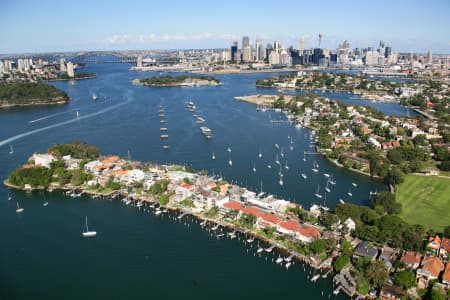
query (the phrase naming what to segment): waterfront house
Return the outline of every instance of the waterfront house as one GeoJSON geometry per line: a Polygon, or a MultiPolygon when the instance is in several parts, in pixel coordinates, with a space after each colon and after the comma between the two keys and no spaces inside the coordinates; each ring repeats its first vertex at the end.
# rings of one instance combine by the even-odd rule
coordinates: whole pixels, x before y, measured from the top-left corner
{"type": "Polygon", "coordinates": [[[415,270],[420,266],[421,258],[422,260],[422,256],[420,253],[408,251],[405,251],[400,259],[400,261],[404,263],[407,267],[413,269],[411,270],[415,270]]]}
{"type": "Polygon", "coordinates": [[[175,193],[178,197],[178,198],[182,200],[193,196],[194,186],[185,182],[181,182],[175,189],[175,193]]]}
{"type": "Polygon", "coordinates": [[[300,225],[302,226],[297,230],[296,234],[296,238],[303,242],[308,243],[310,243],[316,239],[320,237],[320,232],[316,229],[312,227],[304,225],[300,225]]]}
{"type": "Polygon", "coordinates": [[[272,214],[268,213],[270,214],[265,214],[259,217],[256,222],[256,227],[260,229],[271,227],[276,227],[276,226],[281,220],[274,214],[272,214]]]}
{"type": "Polygon", "coordinates": [[[95,173],[94,171],[94,167],[98,165],[102,165],[102,162],[98,160],[94,160],[89,162],[84,165],[84,170],[88,172],[95,173]]]}
{"type": "Polygon", "coordinates": [[[429,237],[428,243],[427,246],[427,250],[428,250],[436,254],[437,254],[439,250],[441,247],[441,239],[438,234],[434,237],[429,237]]]}
{"type": "Polygon", "coordinates": [[[139,169],[133,169],[128,171],[128,183],[134,183],[143,181],[145,177],[145,172],[139,169]]]}
{"type": "Polygon", "coordinates": [[[384,245],[381,249],[381,252],[379,257],[377,258],[384,263],[388,270],[390,270],[392,267],[392,263],[395,259],[396,253],[397,255],[397,250],[394,250],[396,249],[384,245]]]}
{"type": "Polygon", "coordinates": [[[34,160],[34,164],[37,166],[42,166],[49,169],[52,162],[56,160],[54,156],[50,154],[41,154],[35,153],[34,155],[33,153],[32,159],[34,160]]]}
{"type": "Polygon", "coordinates": [[[382,288],[380,294],[380,299],[383,300],[401,300],[404,293],[403,289],[398,286],[389,283],[385,283],[382,288]]]}
{"type": "Polygon", "coordinates": [[[450,290],[450,262],[447,262],[446,267],[444,273],[442,277],[442,284],[446,286],[448,290],[449,288],[450,290]]]}
{"type": "Polygon", "coordinates": [[[285,234],[295,237],[296,233],[300,229],[300,225],[298,222],[290,220],[286,220],[288,221],[283,221],[278,224],[277,225],[277,231],[282,234],[285,234]]]}
{"type": "Polygon", "coordinates": [[[355,230],[356,230],[356,224],[350,217],[346,219],[343,224],[344,225],[344,229],[349,233],[350,233],[355,230]]]}
{"type": "Polygon", "coordinates": [[[437,257],[432,256],[428,256],[423,259],[421,268],[417,269],[416,278],[417,276],[418,281],[418,285],[420,288],[424,288],[428,286],[430,280],[436,280],[438,279],[440,274],[444,269],[444,265],[441,259],[437,257]]]}
{"type": "Polygon", "coordinates": [[[372,260],[375,260],[378,255],[378,248],[371,245],[371,243],[367,241],[362,241],[356,248],[354,251],[354,257],[368,257],[372,260]]]}

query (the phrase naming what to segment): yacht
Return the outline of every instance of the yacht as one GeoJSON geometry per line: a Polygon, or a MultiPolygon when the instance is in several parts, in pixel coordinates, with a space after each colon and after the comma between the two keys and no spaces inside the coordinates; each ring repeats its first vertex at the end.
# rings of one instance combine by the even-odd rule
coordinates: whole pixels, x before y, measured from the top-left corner
{"type": "Polygon", "coordinates": [[[86,230],[81,234],[85,237],[92,237],[97,235],[97,232],[95,231],[89,231],[87,219],[87,217],[86,215],[85,222],[86,230]]]}
{"type": "Polygon", "coordinates": [[[231,159],[229,159],[228,163],[231,167],[232,165],[233,164],[231,159]]]}
{"type": "Polygon", "coordinates": [[[279,165],[280,165],[280,162],[278,158],[278,154],[276,154],[276,156],[275,163],[279,165]]]}
{"type": "Polygon", "coordinates": [[[301,177],[306,180],[307,178],[307,176],[304,172],[303,174],[302,172],[301,177]]]}
{"type": "Polygon", "coordinates": [[[256,172],[256,168],[254,163],[252,171],[255,172],[256,172]]]}
{"type": "Polygon", "coordinates": [[[13,146],[11,144],[9,153],[11,156],[14,152],[13,146]]]}
{"type": "Polygon", "coordinates": [[[336,185],[336,180],[335,182],[334,177],[332,173],[328,181],[331,185],[336,185]]]}
{"type": "Polygon", "coordinates": [[[331,190],[328,186],[328,181],[327,181],[325,189],[326,192],[329,193],[331,192],[331,190]]]}
{"type": "Polygon", "coordinates": [[[231,147],[228,147],[227,150],[230,154],[232,151],[231,147]]]}
{"type": "Polygon", "coordinates": [[[285,164],[285,169],[288,170],[289,170],[289,165],[288,167],[287,160],[285,164]]]}
{"type": "Polygon", "coordinates": [[[355,187],[357,187],[357,184],[353,182],[352,181],[352,185],[355,187]]]}
{"type": "Polygon", "coordinates": [[[24,210],[25,209],[20,207],[18,201],[17,203],[17,207],[16,212],[19,213],[23,212],[24,210]]]}
{"type": "Polygon", "coordinates": [[[319,169],[318,168],[318,164],[317,166],[316,161],[314,161],[313,166],[313,168],[311,170],[316,173],[318,173],[319,169]]]}
{"type": "Polygon", "coordinates": [[[92,100],[95,101],[96,101],[98,97],[97,96],[95,93],[92,95],[92,100]]]}
{"type": "Polygon", "coordinates": [[[260,150],[258,156],[260,158],[262,158],[263,154],[262,156],[262,149],[260,145],[260,150]]]}
{"type": "Polygon", "coordinates": [[[352,197],[352,193],[350,189],[349,188],[348,194],[347,192],[348,196],[352,197]]]}
{"type": "Polygon", "coordinates": [[[214,151],[212,154],[212,160],[215,160],[216,158],[214,151]]]}
{"type": "Polygon", "coordinates": [[[322,195],[320,194],[319,193],[320,188],[318,184],[317,188],[317,192],[316,190],[315,196],[320,199],[322,198],[322,195]]]}
{"type": "Polygon", "coordinates": [[[276,149],[279,149],[279,145],[277,143],[274,145],[276,149]]]}

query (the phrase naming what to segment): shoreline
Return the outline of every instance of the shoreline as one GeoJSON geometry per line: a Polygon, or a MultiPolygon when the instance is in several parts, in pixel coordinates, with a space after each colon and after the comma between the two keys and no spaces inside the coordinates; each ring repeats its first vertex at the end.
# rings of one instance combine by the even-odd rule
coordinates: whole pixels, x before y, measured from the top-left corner
{"type": "Polygon", "coordinates": [[[65,78],[51,79],[44,80],[42,81],[48,82],[63,81],[80,80],[96,78],[97,77],[96,73],[95,75],[85,77],[77,78],[73,77],[75,78],[71,78],[63,79],[65,78]]]}
{"type": "Polygon", "coordinates": [[[26,107],[37,106],[62,105],[66,104],[71,101],[69,100],[67,101],[48,102],[31,103],[21,104],[0,104],[0,109],[4,109],[16,107],[26,107]]]}

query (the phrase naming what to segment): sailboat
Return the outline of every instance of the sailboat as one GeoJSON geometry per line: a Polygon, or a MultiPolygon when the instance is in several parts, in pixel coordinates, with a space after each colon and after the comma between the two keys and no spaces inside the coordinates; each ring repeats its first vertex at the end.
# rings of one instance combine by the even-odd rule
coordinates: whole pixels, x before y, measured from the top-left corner
{"type": "Polygon", "coordinates": [[[280,155],[283,159],[284,156],[284,153],[283,148],[281,148],[280,155]]]}
{"type": "Polygon", "coordinates": [[[11,156],[14,152],[13,146],[11,144],[9,153],[11,156]]]}
{"type": "Polygon", "coordinates": [[[44,199],[43,207],[44,206],[45,207],[49,204],[48,201],[44,201],[47,199],[45,199],[45,195],[42,194],[44,199]]]}
{"type": "Polygon", "coordinates": [[[336,185],[336,181],[334,179],[333,173],[332,173],[328,181],[331,185],[336,185]]]}
{"type": "Polygon", "coordinates": [[[306,153],[304,150],[303,161],[306,162],[306,153]]]}
{"type": "Polygon", "coordinates": [[[355,187],[357,187],[357,184],[353,182],[352,181],[352,185],[355,187]]]}
{"type": "Polygon", "coordinates": [[[260,150],[258,156],[260,158],[262,158],[263,154],[262,156],[262,148],[260,145],[260,150]]]}
{"type": "Polygon", "coordinates": [[[7,197],[8,201],[12,200],[12,198],[8,193],[8,199],[7,197]]]}
{"type": "Polygon", "coordinates": [[[215,154],[213,151],[212,156],[212,160],[215,160],[216,159],[215,154]]]}
{"type": "Polygon", "coordinates": [[[267,166],[268,169],[271,169],[271,165],[269,163],[267,166]]]}
{"type": "Polygon", "coordinates": [[[274,145],[276,149],[279,149],[279,145],[277,143],[274,145]]]}
{"type": "Polygon", "coordinates": [[[285,165],[285,169],[288,170],[289,170],[289,167],[286,160],[285,165]]]}
{"type": "Polygon", "coordinates": [[[279,165],[280,165],[280,162],[278,158],[278,154],[276,154],[276,156],[275,163],[279,165]]]}
{"type": "Polygon", "coordinates": [[[252,168],[253,172],[257,172],[256,171],[255,163],[254,162],[253,169],[252,168]]]}
{"type": "Polygon", "coordinates": [[[282,176],[280,176],[279,181],[279,185],[282,186],[283,186],[284,182],[283,181],[282,176]]]}
{"type": "Polygon", "coordinates": [[[92,96],[93,101],[96,101],[98,97],[97,96],[94,92],[94,94],[92,96]]]}
{"type": "Polygon", "coordinates": [[[228,162],[229,165],[232,166],[232,162],[233,163],[231,159],[231,156],[228,162]]]}
{"type": "Polygon", "coordinates": [[[350,188],[347,194],[351,197],[352,195],[351,189],[350,188]]]}
{"type": "Polygon", "coordinates": [[[23,212],[24,210],[25,209],[20,207],[18,201],[17,203],[17,207],[16,212],[19,213],[23,212]]]}
{"type": "Polygon", "coordinates": [[[79,112],[77,110],[76,115],[76,117],[79,118],[79,112]]]}
{"type": "Polygon", "coordinates": [[[232,151],[231,147],[228,147],[227,150],[230,154],[232,151]]]}
{"type": "Polygon", "coordinates": [[[307,175],[304,173],[302,173],[301,176],[305,181],[307,179],[307,175]]]}
{"type": "Polygon", "coordinates": [[[317,167],[316,161],[314,161],[313,166],[313,168],[311,170],[316,173],[319,171],[317,167]]]}
{"type": "Polygon", "coordinates": [[[82,236],[87,237],[91,237],[96,236],[97,232],[95,231],[89,231],[87,219],[87,216],[86,216],[85,220],[86,229],[82,234],[82,236]]]}
{"type": "Polygon", "coordinates": [[[317,192],[316,190],[315,196],[320,199],[322,198],[322,195],[320,194],[319,193],[320,188],[318,184],[317,188],[317,192]]]}
{"type": "Polygon", "coordinates": [[[331,190],[328,186],[328,181],[327,181],[325,189],[326,192],[329,193],[331,192],[331,190]]]}

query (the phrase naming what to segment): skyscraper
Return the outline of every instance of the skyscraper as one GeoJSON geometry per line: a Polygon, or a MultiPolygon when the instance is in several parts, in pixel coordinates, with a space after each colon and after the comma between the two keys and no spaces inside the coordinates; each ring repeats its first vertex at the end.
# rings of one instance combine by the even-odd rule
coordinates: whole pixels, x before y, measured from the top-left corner
{"type": "Polygon", "coordinates": [[[68,77],[73,78],[74,76],[74,66],[72,62],[68,62],[67,65],[67,73],[68,77]]]}
{"type": "Polygon", "coordinates": [[[257,39],[256,42],[256,60],[259,61],[263,59],[263,52],[262,41],[261,39],[257,39]]]}
{"type": "Polygon", "coordinates": [[[301,56],[304,50],[304,37],[302,37],[304,36],[300,37],[299,43],[299,47],[300,55],[301,56]]]}
{"type": "Polygon", "coordinates": [[[427,63],[430,64],[432,63],[432,52],[430,51],[428,51],[427,56],[427,63]]]}
{"type": "Polygon", "coordinates": [[[249,47],[250,45],[249,37],[248,36],[244,36],[242,39],[242,49],[246,48],[244,47],[249,47]]]}
{"type": "Polygon", "coordinates": [[[236,41],[234,41],[231,46],[231,61],[234,62],[239,59],[236,56],[236,55],[238,48],[238,42],[236,41]]]}
{"type": "Polygon", "coordinates": [[[138,68],[142,68],[142,55],[139,55],[137,58],[137,66],[138,68]]]}
{"type": "Polygon", "coordinates": [[[242,51],[242,60],[248,62],[248,61],[252,61],[253,60],[252,57],[252,48],[249,46],[245,46],[242,51]]]}
{"type": "Polygon", "coordinates": [[[66,71],[65,59],[63,58],[61,58],[60,61],[60,71],[66,71]]]}

